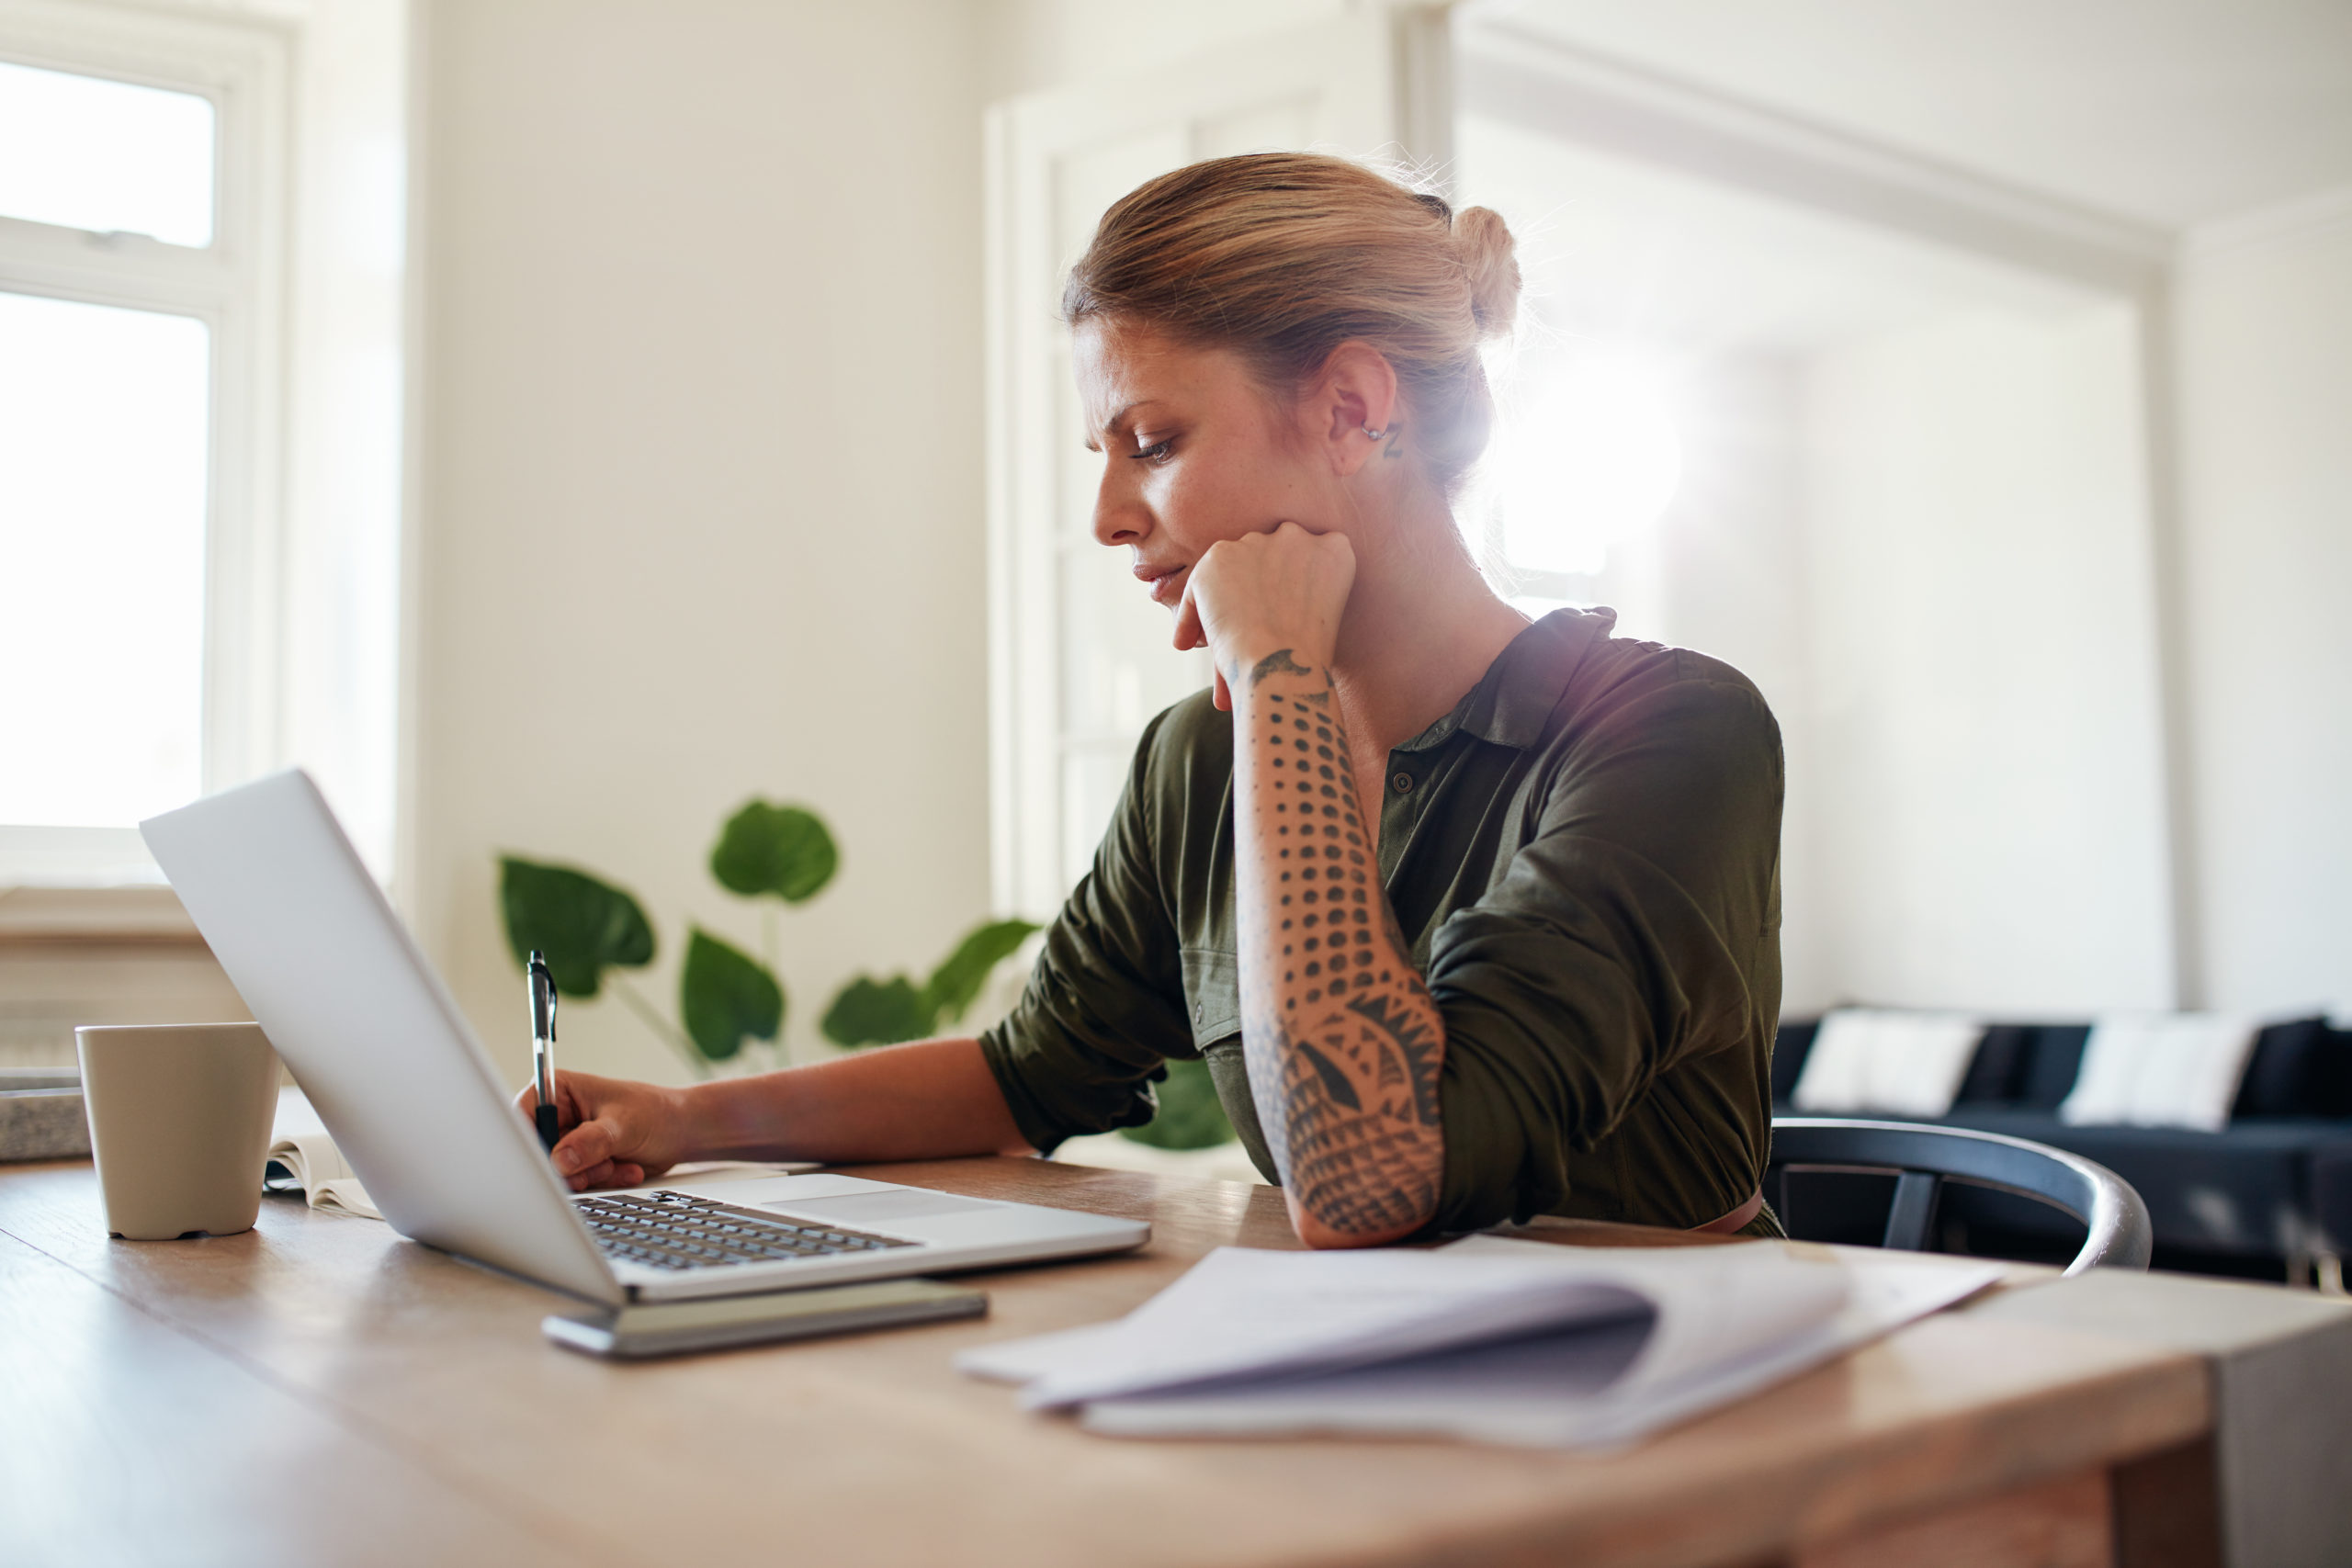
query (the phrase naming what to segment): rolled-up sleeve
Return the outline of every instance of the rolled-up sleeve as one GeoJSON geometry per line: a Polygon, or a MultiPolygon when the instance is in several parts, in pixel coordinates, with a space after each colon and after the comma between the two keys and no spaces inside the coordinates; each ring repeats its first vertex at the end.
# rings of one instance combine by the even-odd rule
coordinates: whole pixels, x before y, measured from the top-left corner
{"type": "Polygon", "coordinates": [[[1040,1152],[1049,1152],[1067,1137],[1148,1122],[1158,1110],[1152,1081],[1164,1076],[1167,1056],[1193,1055],[1193,1036],[1184,1013],[1178,935],[1150,850],[1150,764],[1166,714],[1146,729],[1117,807],[1089,874],[1080,881],[1053,922],[1020,1002],[1004,1020],[979,1035],[984,1055],[1023,1136],[1040,1152]]]}
{"type": "MultiPolygon", "coordinates": [[[[1695,1054],[1747,1039],[1756,944],[1777,940],[1777,855],[1782,779],[1779,729],[1754,688],[1726,681],[1682,680],[1601,711],[1550,763],[1557,770],[1532,834],[1485,897],[1453,914],[1432,934],[1427,979],[1446,1027],[1441,1097],[1447,1154],[1438,1224],[1465,1231],[1557,1209],[1567,1193],[1569,1156],[1606,1137],[1659,1077],[1695,1054]]],[[[1730,1169],[1737,1148],[1709,1154],[1726,1168],[1678,1173],[1698,1191],[1738,1191],[1754,1178],[1730,1169]]]]}

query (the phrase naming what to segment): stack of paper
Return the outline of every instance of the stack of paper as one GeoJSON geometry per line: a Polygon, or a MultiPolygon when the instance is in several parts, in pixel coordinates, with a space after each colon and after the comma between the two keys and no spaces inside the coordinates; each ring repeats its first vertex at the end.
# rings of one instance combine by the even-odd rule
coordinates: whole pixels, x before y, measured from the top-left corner
{"type": "Polygon", "coordinates": [[[1615,1446],[1744,1396],[1984,1289],[2000,1277],[1998,1266],[1917,1254],[1844,1254],[1771,1244],[1666,1249],[1589,1249],[1476,1236],[1440,1250],[1291,1254],[1223,1247],[1122,1321],[964,1352],[957,1365],[971,1374],[1021,1383],[1028,1407],[1075,1410],[1087,1429],[1122,1436],[1288,1436],[1314,1432],[1446,1435],[1526,1446],[1615,1446]]]}
{"type": "Polygon", "coordinates": [[[299,1089],[289,1087],[279,1089],[279,1100],[263,1175],[265,1191],[301,1191],[312,1208],[377,1220],[383,1218],[356,1174],[350,1168],[305,1096],[299,1089]]]}

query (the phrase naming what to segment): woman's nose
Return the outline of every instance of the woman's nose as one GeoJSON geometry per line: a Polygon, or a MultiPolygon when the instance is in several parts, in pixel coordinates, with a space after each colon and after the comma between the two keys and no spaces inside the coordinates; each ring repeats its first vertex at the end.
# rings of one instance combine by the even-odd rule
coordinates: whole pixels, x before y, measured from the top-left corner
{"type": "Polygon", "coordinates": [[[1131,546],[1140,543],[1151,530],[1150,513],[1132,489],[1123,485],[1122,465],[1114,459],[1107,461],[1099,485],[1091,525],[1091,536],[1105,546],[1131,546]]]}

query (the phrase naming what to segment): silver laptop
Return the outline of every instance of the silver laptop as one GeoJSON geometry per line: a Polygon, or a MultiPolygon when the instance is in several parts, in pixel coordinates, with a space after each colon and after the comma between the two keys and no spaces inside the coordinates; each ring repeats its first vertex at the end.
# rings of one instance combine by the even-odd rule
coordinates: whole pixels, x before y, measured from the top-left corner
{"type": "Polygon", "coordinates": [[[731,1294],[1074,1257],[1132,1248],[1149,1239],[1143,1223],[826,1174],[772,1177],[575,1196],[558,1177],[460,1011],[362,863],[311,780],[299,770],[279,773],[141,823],[144,839],[204,937],[389,1223],[414,1239],[579,1296],[608,1303],[731,1294]]]}

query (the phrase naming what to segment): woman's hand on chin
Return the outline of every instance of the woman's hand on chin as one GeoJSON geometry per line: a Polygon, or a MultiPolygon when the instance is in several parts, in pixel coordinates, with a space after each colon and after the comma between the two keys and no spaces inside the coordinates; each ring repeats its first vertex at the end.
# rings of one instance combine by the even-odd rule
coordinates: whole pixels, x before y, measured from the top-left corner
{"type": "Polygon", "coordinates": [[[1351,547],[1343,534],[1314,534],[1295,523],[1283,522],[1272,531],[1214,543],[1193,567],[1176,613],[1174,645],[1179,649],[1207,646],[1216,667],[1216,706],[1231,709],[1230,687],[1261,660],[1286,654],[1295,664],[1314,670],[1328,665],[1352,583],[1355,563],[1351,547]]]}

